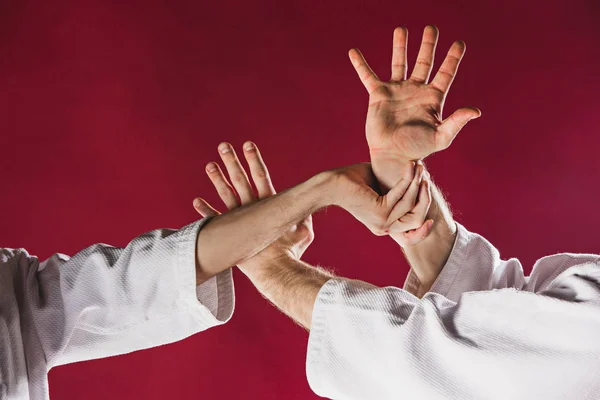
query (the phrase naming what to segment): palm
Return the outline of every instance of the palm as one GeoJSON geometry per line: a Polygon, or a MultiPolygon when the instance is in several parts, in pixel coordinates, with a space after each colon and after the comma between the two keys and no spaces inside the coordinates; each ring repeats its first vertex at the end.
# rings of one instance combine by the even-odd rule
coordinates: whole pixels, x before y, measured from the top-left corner
{"type": "Polygon", "coordinates": [[[436,138],[437,128],[441,123],[441,112],[444,99],[443,93],[436,89],[426,85],[410,81],[403,81],[379,87],[371,95],[367,114],[366,131],[367,141],[370,149],[390,149],[395,153],[400,154],[411,160],[421,159],[436,151],[436,138]]]}
{"type": "Polygon", "coordinates": [[[447,148],[463,126],[471,119],[478,117],[480,113],[478,109],[470,108],[463,108],[456,111],[444,120],[442,114],[444,101],[465,51],[464,42],[455,42],[450,49],[447,56],[433,80],[428,83],[431,72],[437,39],[437,28],[428,25],[425,30],[416,65],[410,78],[406,78],[407,65],[406,60],[407,33],[404,28],[395,29],[392,68],[392,76],[390,82],[381,82],[369,67],[359,50],[351,50],[350,58],[361,80],[370,94],[366,128],[367,141],[372,154],[383,152],[388,157],[396,157],[409,160],[419,160],[435,152],[447,148]]]}

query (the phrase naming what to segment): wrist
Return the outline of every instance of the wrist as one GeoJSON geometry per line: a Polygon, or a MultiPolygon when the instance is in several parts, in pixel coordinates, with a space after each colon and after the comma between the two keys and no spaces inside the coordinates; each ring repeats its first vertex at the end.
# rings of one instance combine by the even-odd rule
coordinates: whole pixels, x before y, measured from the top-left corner
{"type": "Polygon", "coordinates": [[[333,205],[339,205],[340,199],[340,193],[336,188],[339,182],[339,177],[335,171],[325,171],[317,174],[308,180],[307,182],[310,186],[311,192],[315,194],[314,202],[315,208],[311,213],[311,214],[322,208],[333,205]]]}
{"type": "Polygon", "coordinates": [[[414,163],[415,160],[405,156],[400,153],[400,152],[392,150],[388,148],[381,148],[369,147],[369,152],[372,162],[373,160],[380,161],[386,161],[393,162],[401,164],[407,164],[414,163]]]}
{"type": "Polygon", "coordinates": [[[370,149],[371,164],[373,172],[381,187],[386,191],[390,189],[399,181],[403,178],[412,179],[414,171],[415,163],[414,161],[387,150],[370,149]]]}

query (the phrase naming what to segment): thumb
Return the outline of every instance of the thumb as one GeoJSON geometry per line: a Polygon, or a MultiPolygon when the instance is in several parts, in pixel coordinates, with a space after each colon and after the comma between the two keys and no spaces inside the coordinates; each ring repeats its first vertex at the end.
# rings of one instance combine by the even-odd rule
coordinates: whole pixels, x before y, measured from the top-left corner
{"type": "Polygon", "coordinates": [[[481,112],[478,108],[470,107],[465,107],[457,110],[444,120],[438,128],[439,139],[436,141],[437,145],[436,151],[440,151],[445,149],[449,146],[460,131],[470,120],[478,118],[481,116],[481,112]]]}
{"type": "Polygon", "coordinates": [[[203,199],[198,197],[193,200],[193,204],[194,208],[202,217],[213,216],[219,215],[220,213],[215,209],[207,202],[203,199]]]}
{"type": "Polygon", "coordinates": [[[403,233],[404,241],[403,247],[408,247],[413,246],[419,243],[429,236],[432,228],[434,221],[430,219],[425,221],[422,226],[414,230],[408,231],[403,233]]]}

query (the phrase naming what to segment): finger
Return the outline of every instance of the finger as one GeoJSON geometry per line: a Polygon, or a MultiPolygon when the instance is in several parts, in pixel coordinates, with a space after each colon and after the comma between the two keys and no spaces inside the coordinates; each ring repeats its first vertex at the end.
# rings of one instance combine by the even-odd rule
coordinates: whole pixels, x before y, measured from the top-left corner
{"type": "Polygon", "coordinates": [[[409,174],[403,176],[390,190],[385,196],[385,201],[388,206],[391,207],[395,205],[401,200],[414,178],[414,169],[413,172],[409,174]]]}
{"type": "MultiPolygon", "coordinates": [[[[424,168],[422,164],[418,164],[415,173],[414,177],[405,193],[399,202],[395,205],[390,214],[389,219],[390,221],[394,221],[400,219],[413,209],[417,202],[417,197],[419,194],[424,168]]],[[[405,229],[406,230],[416,228],[414,227],[405,229]]]]}
{"type": "Polygon", "coordinates": [[[418,225],[420,225],[424,222],[429,211],[432,199],[431,192],[430,182],[424,179],[419,188],[418,201],[410,212],[411,216],[418,221],[418,225]]]}
{"type": "Polygon", "coordinates": [[[431,83],[432,86],[447,94],[458,70],[459,65],[466,51],[466,44],[462,41],[458,41],[453,43],[437,73],[431,83]]]}
{"type": "Polygon", "coordinates": [[[206,165],[206,172],[218,193],[221,199],[226,206],[228,210],[230,210],[239,207],[240,204],[238,200],[234,190],[225,177],[220,167],[217,163],[212,162],[206,165]]]}
{"type": "MultiPolygon", "coordinates": [[[[402,218],[400,222],[406,222],[401,229],[405,229],[410,226],[415,226],[419,228],[409,230],[402,233],[402,246],[411,246],[417,244],[428,236],[433,225],[433,220],[425,220],[429,210],[432,201],[431,188],[430,182],[424,178],[420,188],[419,196],[419,200],[417,204],[410,212],[406,221],[402,218]],[[405,224],[409,220],[411,220],[409,224],[405,224]]],[[[402,225],[398,225],[399,228],[402,225]]]]}
{"type": "Polygon", "coordinates": [[[482,115],[479,109],[472,107],[468,107],[466,108],[462,108],[457,110],[444,120],[438,128],[436,135],[440,135],[436,139],[436,151],[440,151],[445,149],[449,146],[460,131],[470,120],[478,118],[482,115]]]}
{"type": "Polygon", "coordinates": [[[315,236],[314,231],[313,220],[312,215],[310,215],[304,219],[301,223],[304,224],[309,233],[307,237],[307,243],[312,243],[314,240],[315,236]]]}
{"type": "Polygon", "coordinates": [[[423,181],[420,186],[419,195],[419,201],[415,207],[407,212],[395,221],[389,228],[390,234],[403,234],[408,231],[420,228],[424,223],[431,204],[431,194],[429,181],[423,181]]]}
{"type": "Polygon", "coordinates": [[[268,170],[262,158],[258,147],[252,142],[246,142],[243,146],[245,159],[248,163],[250,171],[253,181],[258,193],[258,197],[261,198],[269,197],[275,194],[276,192],[272,184],[268,170]]]}
{"type": "Polygon", "coordinates": [[[312,229],[313,229],[313,219],[312,215],[309,215],[309,216],[305,218],[303,222],[312,229]]]}
{"type": "Polygon", "coordinates": [[[433,66],[435,49],[437,44],[439,30],[434,25],[429,25],[425,27],[420,49],[417,58],[417,60],[410,79],[422,83],[427,83],[433,66]]]}
{"type": "Polygon", "coordinates": [[[399,27],[394,30],[393,43],[392,66],[391,81],[400,81],[406,79],[406,72],[407,66],[406,62],[407,58],[407,44],[408,32],[406,28],[402,27],[399,27]]]}
{"type": "Polygon", "coordinates": [[[434,221],[430,219],[424,222],[419,228],[402,233],[404,243],[401,245],[404,247],[409,246],[413,246],[417,244],[426,238],[430,234],[434,221]]]}
{"type": "Polygon", "coordinates": [[[193,205],[195,209],[202,217],[213,216],[219,215],[220,213],[215,209],[207,202],[204,199],[200,198],[195,198],[193,202],[193,205]]]}
{"type": "Polygon", "coordinates": [[[349,56],[352,63],[361,81],[367,90],[369,94],[382,84],[380,80],[368,65],[364,57],[358,49],[351,49],[349,52],[349,56]]]}
{"type": "Polygon", "coordinates": [[[250,203],[255,200],[255,196],[247,175],[240,162],[232,146],[228,143],[223,142],[218,147],[221,158],[224,163],[228,173],[230,180],[238,194],[240,198],[242,205],[250,203]]]}

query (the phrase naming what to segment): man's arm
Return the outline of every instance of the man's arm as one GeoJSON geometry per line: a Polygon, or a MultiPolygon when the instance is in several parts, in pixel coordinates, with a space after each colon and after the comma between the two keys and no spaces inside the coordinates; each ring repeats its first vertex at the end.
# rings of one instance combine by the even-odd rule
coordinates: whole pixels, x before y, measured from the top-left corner
{"type": "Polygon", "coordinates": [[[333,275],[327,271],[310,265],[302,261],[287,255],[282,255],[275,258],[263,257],[240,267],[261,294],[284,313],[300,325],[310,330],[313,310],[318,293],[322,287],[333,275]]]}
{"type": "MultiPolygon", "coordinates": [[[[424,295],[432,286],[449,257],[456,239],[456,225],[449,206],[444,196],[426,171],[425,176],[429,181],[431,189],[431,196],[432,200],[426,220],[433,220],[428,236],[417,235],[413,232],[400,233],[390,235],[400,246],[411,268],[405,288],[418,297],[424,295]]],[[[374,173],[384,190],[411,171],[414,164],[391,156],[387,157],[378,152],[371,152],[371,159],[378,160],[373,166],[374,173]]]]}
{"type": "Polygon", "coordinates": [[[305,218],[323,207],[335,204],[334,196],[331,190],[333,184],[332,177],[325,174],[320,174],[305,182],[281,193],[254,203],[214,217],[198,235],[197,250],[198,269],[197,278],[200,282],[250,258],[268,246],[287,231],[290,226],[305,218]]]}
{"type": "MultiPolygon", "coordinates": [[[[317,295],[322,287],[333,275],[327,271],[308,265],[294,256],[295,252],[290,250],[295,246],[298,239],[292,235],[281,239],[247,261],[237,266],[247,275],[261,294],[294,320],[305,328],[310,329],[312,318],[312,311],[317,295]]],[[[411,219],[418,221],[414,226],[424,226],[423,222],[431,201],[431,192],[427,190],[428,186],[418,183],[422,169],[419,165],[417,172],[403,198],[412,208],[407,208],[405,212],[395,217],[406,223],[411,219]]],[[[399,233],[407,230],[400,228],[399,233]]]]}
{"type": "MultiPolygon", "coordinates": [[[[536,294],[510,288],[493,291],[461,293],[455,302],[437,293],[429,293],[421,300],[404,290],[392,287],[382,288],[360,281],[336,278],[295,259],[282,257],[271,262],[245,266],[244,271],[264,295],[298,323],[311,329],[307,354],[307,374],[310,386],[318,395],[329,398],[392,398],[408,395],[432,399],[463,398],[556,398],[556,393],[565,393],[561,398],[582,397],[597,383],[597,376],[590,372],[600,368],[600,350],[595,334],[600,328],[600,320],[596,318],[600,296],[600,277],[597,272],[597,265],[585,265],[563,275],[536,294]],[[499,377],[508,384],[497,386],[499,377]]],[[[556,265],[548,265],[548,269],[537,271],[541,279],[555,270],[556,265]]],[[[535,271],[531,279],[538,280],[535,271]]]]}
{"type": "MultiPolygon", "coordinates": [[[[456,239],[457,228],[449,206],[443,195],[434,182],[430,180],[431,186],[432,203],[428,214],[426,218],[434,221],[430,231],[429,235],[414,244],[407,243],[402,249],[409,264],[412,270],[409,274],[409,280],[412,275],[413,271],[416,281],[411,283],[416,286],[414,293],[416,296],[421,297],[430,290],[450,256],[456,239]]],[[[395,240],[397,235],[392,235],[395,240]]]]}
{"type": "Polygon", "coordinates": [[[405,396],[432,399],[452,399],[481,398],[492,399],[593,398],[599,383],[596,372],[600,365],[600,346],[596,338],[599,330],[600,278],[597,265],[586,265],[556,281],[550,288],[538,294],[510,289],[463,293],[456,303],[434,293],[428,293],[422,300],[398,288],[380,288],[361,282],[332,279],[321,288],[315,304],[307,354],[307,374],[310,386],[320,396],[330,398],[366,398],[391,399],[405,396]]]}
{"type": "MultiPolygon", "coordinates": [[[[442,119],[443,105],[466,49],[463,41],[454,42],[435,77],[429,82],[434,60],[434,55],[439,32],[435,26],[426,26],[416,63],[411,75],[407,78],[407,59],[406,54],[408,31],[404,28],[397,28],[394,32],[391,81],[387,82],[380,80],[370,68],[361,53],[355,49],[350,51],[350,59],[369,95],[369,102],[366,125],[366,134],[374,173],[384,191],[404,176],[412,167],[413,163],[448,147],[462,128],[469,121],[482,115],[478,109],[469,107],[459,109],[446,118],[442,119]]],[[[447,204],[438,189],[432,186],[433,202],[428,217],[434,220],[431,234],[423,240],[421,233],[410,232],[392,237],[403,247],[407,258],[421,282],[421,291],[431,285],[447,259],[454,243],[456,228],[447,204]]]]}
{"type": "Polygon", "coordinates": [[[17,315],[7,319],[21,325],[15,330],[8,331],[23,343],[29,377],[35,381],[40,377],[36,374],[57,365],[127,353],[176,341],[211,327],[225,323],[232,316],[234,299],[231,272],[227,270],[197,287],[195,280],[196,268],[195,251],[196,239],[204,221],[199,221],[176,231],[164,229],[149,232],[135,238],[124,249],[97,243],[71,256],[56,254],[42,262],[22,249],[16,250],[0,249],[0,262],[3,299],[1,303],[2,313],[16,311],[17,315]]]}
{"type": "MultiPolygon", "coordinates": [[[[293,188],[257,202],[234,210],[216,217],[202,230],[198,238],[197,249],[198,267],[197,278],[198,282],[251,258],[269,245],[286,232],[288,228],[323,207],[330,205],[340,206],[350,213],[377,235],[391,234],[413,229],[424,230],[423,215],[409,212],[414,209],[427,211],[430,201],[428,182],[415,179],[402,179],[383,196],[374,191],[372,186],[376,184],[369,164],[359,164],[352,166],[324,172],[293,188]],[[427,199],[416,208],[415,200],[419,195],[427,199]],[[397,219],[405,215],[403,221],[397,219]]],[[[423,171],[419,166],[416,171],[423,171]]]]}

